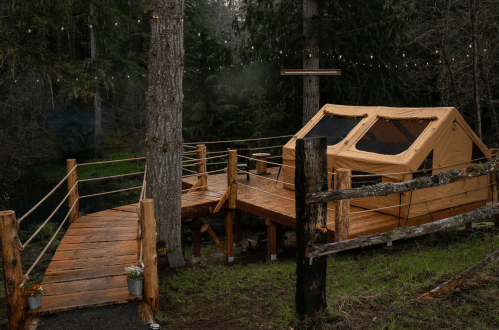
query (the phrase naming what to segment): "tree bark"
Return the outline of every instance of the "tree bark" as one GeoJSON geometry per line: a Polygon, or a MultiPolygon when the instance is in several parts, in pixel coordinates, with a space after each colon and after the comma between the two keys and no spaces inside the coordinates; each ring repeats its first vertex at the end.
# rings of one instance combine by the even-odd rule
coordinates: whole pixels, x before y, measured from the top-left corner
{"type": "Polygon", "coordinates": [[[478,65],[478,44],[476,34],[475,17],[477,9],[476,4],[476,0],[470,0],[469,4],[470,14],[471,29],[472,43],[472,57],[473,87],[473,91],[474,105],[476,117],[476,131],[479,138],[482,139],[481,118],[481,111],[479,89],[478,82],[479,78],[478,65]]]}
{"type": "Polygon", "coordinates": [[[181,251],[181,163],[183,146],[182,135],[182,109],[183,97],[182,86],[184,49],[183,40],[183,19],[185,8],[184,0],[171,1],[173,2],[152,1],[151,10],[150,28],[149,77],[149,83],[147,95],[147,112],[146,156],[148,167],[146,197],[154,199],[154,206],[156,218],[159,223],[159,240],[166,242],[166,247],[181,251]]]}
{"type": "MultiPolygon", "coordinates": [[[[319,69],[318,33],[311,28],[311,22],[314,17],[318,15],[318,4],[317,0],[303,0],[303,19],[304,41],[304,48],[303,69],[319,69]]],[[[320,101],[320,91],[319,76],[303,76],[303,109],[302,126],[309,122],[312,117],[319,111],[320,101]]]]}
{"type": "MultiPolygon", "coordinates": [[[[97,86],[94,93],[94,142],[96,150],[97,154],[99,150],[102,128],[102,105],[101,101],[100,90],[98,86],[97,86]]],[[[90,13],[92,29],[91,27],[90,29],[91,61],[93,62],[97,57],[97,46],[96,17],[95,6],[92,4],[90,4],[90,13]]]]}

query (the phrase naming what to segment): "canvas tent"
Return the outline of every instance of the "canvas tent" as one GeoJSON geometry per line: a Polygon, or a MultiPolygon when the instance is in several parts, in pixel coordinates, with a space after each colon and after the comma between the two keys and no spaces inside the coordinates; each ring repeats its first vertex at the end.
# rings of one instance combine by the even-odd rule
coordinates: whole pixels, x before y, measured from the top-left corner
{"type": "MultiPolygon", "coordinates": [[[[295,142],[298,138],[318,136],[326,136],[328,141],[327,153],[328,163],[328,172],[332,173],[339,168],[352,169],[352,186],[357,187],[367,184],[398,182],[453,169],[461,169],[473,163],[488,161],[491,156],[490,152],[470,128],[455,108],[398,108],[346,106],[327,104],[283,147],[283,165],[295,166],[295,142]]],[[[490,176],[483,176],[478,178],[458,182],[448,185],[384,197],[374,197],[352,200],[352,205],[372,209],[394,206],[379,211],[404,218],[412,218],[436,211],[474,202],[491,200],[490,176]]],[[[294,168],[283,167],[285,188],[294,190],[294,168]]],[[[335,189],[333,174],[328,174],[329,189],[335,189]]]]}

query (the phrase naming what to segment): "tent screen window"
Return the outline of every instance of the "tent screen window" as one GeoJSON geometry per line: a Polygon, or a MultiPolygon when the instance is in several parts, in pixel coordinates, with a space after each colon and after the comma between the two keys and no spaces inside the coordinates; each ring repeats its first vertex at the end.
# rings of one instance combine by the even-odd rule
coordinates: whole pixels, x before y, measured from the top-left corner
{"type": "Polygon", "coordinates": [[[352,118],[346,117],[334,116],[330,116],[325,115],[321,119],[304,137],[327,137],[327,145],[335,145],[342,141],[363,118],[363,117],[352,118]]]}
{"type": "Polygon", "coordinates": [[[358,150],[376,153],[386,155],[397,155],[409,149],[414,142],[429,124],[432,120],[407,120],[385,119],[379,118],[364,136],[356,143],[356,149],[358,150]]]}

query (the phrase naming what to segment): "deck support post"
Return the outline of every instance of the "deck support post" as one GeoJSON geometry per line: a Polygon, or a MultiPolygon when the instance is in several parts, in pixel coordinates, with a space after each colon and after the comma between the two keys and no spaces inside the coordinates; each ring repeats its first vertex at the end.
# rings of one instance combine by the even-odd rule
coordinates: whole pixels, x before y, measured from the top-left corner
{"type": "Polygon", "coordinates": [[[239,209],[235,209],[234,225],[235,235],[235,244],[236,246],[240,246],[242,241],[242,226],[241,228],[242,222],[241,224],[242,211],[239,209]]]}
{"type": "Polygon", "coordinates": [[[206,174],[207,170],[207,166],[206,153],[206,146],[203,144],[199,145],[196,145],[196,157],[199,161],[196,162],[197,166],[196,167],[198,173],[203,173],[198,176],[198,181],[200,179],[201,183],[200,186],[202,187],[197,189],[200,190],[207,190],[207,181],[208,175],[206,174]]]}
{"type": "MultiPolygon", "coordinates": [[[[349,199],[335,201],[335,242],[343,241],[348,239],[349,231],[349,223],[350,201],[349,199]]],[[[351,169],[338,168],[336,172],[337,178],[337,190],[351,189],[351,169]]]]}
{"type": "Polygon", "coordinates": [[[233,222],[234,214],[234,210],[236,209],[237,187],[237,150],[229,150],[228,153],[227,181],[230,191],[228,199],[228,209],[226,213],[226,221],[225,225],[226,233],[226,238],[227,262],[233,262],[234,260],[233,236],[234,228],[233,222]]]}
{"type": "Polygon", "coordinates": [[[269,261],[273,261],[277,260],[277,233],[276,224],[269,219],[267,218],[266,217],[265,222],[267,226],[267,258],[269,261]]]}
{"type": "Polygon", "coordinates": [[[152,199],[144,199],[140,201],[142,236],[142,242],[144,269],[143,278],[144,276],[143,299],[151,308],[153,312],[159,311],[159,289],[157,263],[157,250],[156,245],[157,243],[156,222],[154,215],[154,203],[152,199]]]}
{"type": "Polygon", "coordinates": [[[325,244],[327,240],[327,203],[306,204],[305,198],[308,193],[319,192],[324,188],[323,181],[327,174],[327,159],[326,155],[327,145],[327,138],[305,138],[296,140],[295,196],[296,200],[296,224],[297,258],[297,277],[295,301],[297,314],[301,318],[312,316],[321,310],[327,308],[326,297],[326,276],[327,256],[311,259],[306,254],[306,249],[310,246],[316,244],[325,244]]]}
{"type": "MultiPolygon", "coordinates": [[[[76,183],[76,187],[73,189],[68,198],[69,206],[70,209],[79,196],[78,187],[78,183],[77,185],[78,180],[77,169],[74,169],[74,171],[67,177],[68,193],[71,189],[76,183]]],[[[79,201],[77,201],[76,204],[70,214],[69,219],[70,224],[77,220],[79,216],[79,201]]],[[[77,166],[76,159],[67,159],[67,174],[72,170],[77,166]]]]}
{"type": "Polygon", "coordinates": [[[3,269],[4,281],[9,329],[20,329],[26,315],[26,308],[27,300],[23,295],[24,289],[19,287],[23,280],[22,275],[20,252],[21,243],[18,237],[15,211],[0,211],[0,237],[3,269]]]}

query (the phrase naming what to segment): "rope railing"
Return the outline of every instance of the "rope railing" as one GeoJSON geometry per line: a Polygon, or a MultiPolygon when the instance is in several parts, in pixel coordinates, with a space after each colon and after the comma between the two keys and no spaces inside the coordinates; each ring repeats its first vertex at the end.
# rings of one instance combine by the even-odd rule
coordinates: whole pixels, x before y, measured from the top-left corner
{"type": "Polygon", "coordinates": [[[67,199],[72,192],[74,190],[78,183],[76,182],[69,191],[63,199],[55,209],[50,215],[40,226],[30,238],[21,246],[21,250],[25,250],[24,249],[41,230],[51,219],[67,199]]]}
{"type": "MultiPolygon", "coordinates": [[[[268,180],[271,181],[278,183],[283,183],[283,181],[281,181],[274,179],[269,178],[262,175],[261,175],[247,171],[237,169],[238,172],[241,173],[247,174],[258,177],[262,179],[268,180]]],[[[295,185],[293,184],[288,184],[293,186],[295,185]]]]}
{"type": "MultiPolygon", "coordinates": [[[[226,186],[226,183],[224,182],[214,182],[216,183],[211,183],[209,184],[196,187],[192,188],[185,189],[181,191],[182,193],[191,191],[193,189],[198,189],[200,188],[218,186],[222,185],[226,186]]],[[[220,195],[224,195],[222,194],[226,192],[219,192],[215,191],[211,190],[213,191],[208,191],[208,193],[214,193],[220,195]]],[[[187,194],[183,194],[182,197],[188,196],[187,195],[187,194]]],[[[206,190],[202,192],[207,192],[206,190]]]]}
{"type": "Polygon", "coordinates": [[[145,197],[146,185],[146,181],[147,165],[146,165],[144,173],[142,188],[139,198],[139,204],[137,208],[137,212],[139,220],[138,225],[138,237],[141,241],[140,252],[138,263],[142,268],[144,268],[143,257],[143,247],[141,223],[141,217],[140,204],[141,200],[145,197]]]}
{"type": "Polygon", "coordinates": [[[262,147],[252,148],[248,148],[252,151],[257,150],[263,150],[267,149],[280,148],[284,147],[284,145],[280,145],[278,146],[262,147]]]}
{"type": "Polygon", "coordinates": [[[271,195],[285,199],[292,201],[295,201],[295,199],[290,198],[280,195],[276,194],[263,190],[247,185],[243,184],[239,182],[236,184],[239,185],[255,190],[271,195]]]}
{"type": "Polygon", "coordinates": [[[58,234],[76,205],[78,202],[78,198],[76,198],[75,202],[74,202],[69,211],[60,225],[48,243],[45,247],[32,265],[28,270],[23,276],[23,280],[19,286],[21,289],[27,281],[29,281],[29,275],[36,266],[43,256],[58,234]]]}
{"type": "Polygon", "coordinates": [[[93,178],[78,180],[78,182],[86,182],[91,181],[108,179],[122,177],[137,175],[146,173],[145,172],[137,172],[125,174],[120,175],[108,176],[103,177],[93,178]]]}
{"type": "Polygon", "coordinates": [[[226,143],[239,142],[254,141],[267,140],[272,139],[285,138],[292,137],[295,135],[288,135],[284,136],[271,137],[261,138],[248,139],[236,140],[216,141],[202,142],[198,142],[184,143],[184,146],[188,145],[207,144],[226,143]]]}
{"type": "Polygon", "coordinates": [[[183,146],[184,147],[193,148],[197,148],[194,146],[192,146],[188,144],[184,143],[183,146]]]}
{"type": "Polygon", "coordinates": [[[203,172],[194,172],[197,173],[197,174],[182,176],[182,178],[187,178],[192,177],[205,175],[213,173],[225,171],[224,169],[220,169],[218,170],[203,172]]]}
{"type": "Polygon", "coordinates": [[[83,166],[92,165],[103,164],[119,162],[137,160],[143,160],[147,158],[145,157],[139,157],[137,158],[124,159],[105,161],[98,162],[86,163],[79,164],[76,166],[83,166]]]}
{"type": "Polygon", "coordinates": [[[226,161],[224,162],[209,163],[205,164],[208,166],[213,165],[228,164],[228,162],[226,161]]]}
{"type": "Polygon", "coordinates": [[[296,168],[296,167],[288,165],[281,164],[267,161],[260,160],[256,158],[249,157],[241,155],[236,155],[239,157],[251,160],[262,162],[264,162],[268,164],[272,164],[274,165],[286,167],[291,168],[296,168]]]}
{"type": "Polygon", "coordinates": [[[136,186],[138,187],[127,188],[113,191],[105,192],[94,194],[81,196],[79,197],[80,199],[85,198],[97,196],[114,193],[120,192],[137,189],[141,189],[143,187],[141,186],[136,186]]]}
{"type": "Polygon", "coordinates": [[[227,150],[223,151],[218,151],[206,152],[206,154],[221,154],[219,153],[227,154],[227,150]]]}
{"type": "MultiPolygon", "coordinates": [[[[185,158],[189,160],[196,160],[198,159],[190,157],[184,156],[182,157],[185,158]]],[[[185,162],[185,160],[182,160],[182,162],[185,162]]]]}
{"type": "Polygon", "coordinates": [[[182,170],[193,173],[197,173],[197,171],[191,170],[184,168],[182,170]]]}
{"type": "Polygon", "coordinates": [[[203,158],[196,158],[191,160],[185,161],[183,162],[186,163],[193,163],[198,162],[203,160],[207,160],[221,158],[226,156],[224,155],[220,155],[218,156],[209,157],[203,158]]]}
{"type": "Polygon", "coordinates": [[[32,208],[27,212],[20,218],[17,220],[18,224],[22,221],[37,208],[50,196],[58,189],[61,185],[76,169],[76,167],[73,167],[67,174],[47,195],[32,208]]]}

